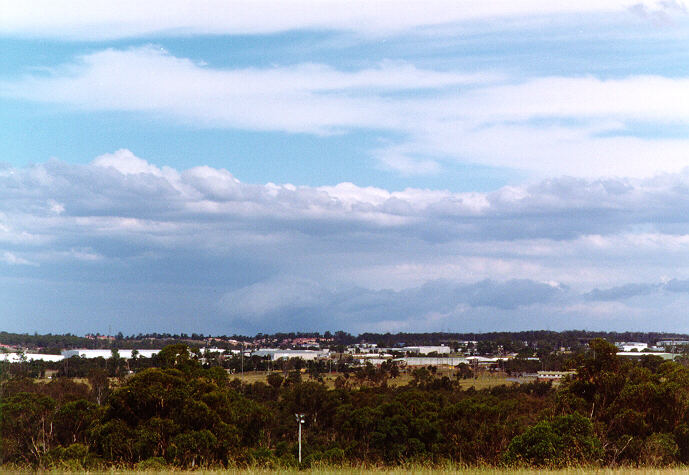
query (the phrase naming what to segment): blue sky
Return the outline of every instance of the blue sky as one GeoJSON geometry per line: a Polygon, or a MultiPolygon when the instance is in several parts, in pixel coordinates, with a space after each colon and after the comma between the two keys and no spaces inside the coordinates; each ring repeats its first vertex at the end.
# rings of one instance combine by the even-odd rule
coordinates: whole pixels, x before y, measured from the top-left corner
{"type": "Polygon", "coordinates": [[[596,328],[689,331],[683,312],[689,298],[687,197],[689,154],[689,14],[683,1],[525,2],[157,2],[29,2],[2,2],[0,24],[0,294],[0,326],[10,331],[158,331],[222,333],[294,330],[402,331],[596,328]]]}

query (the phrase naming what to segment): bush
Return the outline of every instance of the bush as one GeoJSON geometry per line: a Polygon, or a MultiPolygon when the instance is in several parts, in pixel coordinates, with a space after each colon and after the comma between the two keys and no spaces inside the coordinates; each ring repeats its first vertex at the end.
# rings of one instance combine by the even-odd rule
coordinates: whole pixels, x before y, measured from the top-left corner
{"type": "Polygon", "coordinates": [[[258,447],[249,451],[249,457],[248,457],[250,465],[266,468],[274,468],[276,464],[276,458],[274,454],[270,449],[262,447],[258,447]]]}
{"type": "Polygon", "coordinates": [[[137,470],[148,471],[163,471],[168,467],[167,463],[165,459],[161,457],[151,457],[147,459],[140,462],[136,465],[137,470]]]}
{"type": "Polygon", "coordinates": [[[674,462],[679,452],[679,448],[672,434],[662,433],[655,433],[647,438],[641,451],[641,464],[655,466],[668,465],[674,462]]]}
{"type": "Polygon", "coordinates": [[[550,421],[544,421],[540,422],[512,440],[509,445],[504,458],[507,463],[522,465],[530,465],[542,467],[549,466],[557,467],[574,464],[590,464],[598,461],[602,455],[602,450],[600,442],[593,432],[593,426],[590,420],[576,413],[570,415],[560,416],[550,421]]]}
{"type": "Polygon", "coordinates": [[[58,469],[63,469],[67,471],[82,471],[88,469],[98,468],[102,461],[88,450],[86,445],[78,443],[74,443],[66,447],[59,446],[51,450],[44,459],[48,466],[58,469]]]}

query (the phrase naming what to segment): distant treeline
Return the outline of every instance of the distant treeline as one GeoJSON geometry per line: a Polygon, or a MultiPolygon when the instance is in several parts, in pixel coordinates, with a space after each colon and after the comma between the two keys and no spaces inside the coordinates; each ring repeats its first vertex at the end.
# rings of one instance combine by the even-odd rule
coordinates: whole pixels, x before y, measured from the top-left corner
{"type": "Polygon", "coordinates": [[[651,344],[661,340],[689,340],[689,335],[677,333],[647,332],[612,332],[577,330],[558,331],[532,330],[530,331],[507,332],[465,333],[434,332],[430,333],[387,333],[383,334],[375,333],[364,333],[352,338],[354,342],[358,343],[363,341],[376,342],[385,346],[393,346],[403,343],[410,346],[419,345],[434,345],[456,341],[489,341],[510,343],[511,342],[527,342],[531,345],[548,346],[552,348],[569,347],[576,347],[588,343],[589,340],[598,338],[612,342],[627,341],[642,342],[651,344]]]}
{"type": "Polygon", "coordinates": [[[103,368],[90,368],[87,383],[59,377],[45,384],[16,372],[0,371],[0,461],[4,468],[103,469],[114,466],[164,470],[171,467],[261,466],[274,469],[297,466],[297,425],[294,414],[303,414],[303,467],[319,464],[373,464],[391,466],[413,462],[430,465],[451,463],[543,467],[582,466],[654,466],[689,463],[689,369],[683,363],[664,361],[659,356],[643,355],[638,362],[616,357],[616,347],[601,339],[591,340],[588,351],[572,357],[568,364],[577,371],[556,389],[545,383],[516,384],[483,390],[461,389],[458,378],[466,377],[461,370],[453,378],[423,367],[413,370],[410,383],[396,388],[387,384],[400,373],[394,365],[367,366],[337,380],[333,390],[326,387],[317,371],[307,375],[287,369],[269,374],[267,381],[248,384],[233,378],[213,360],[182,344],[168,346],[133,375],[109,378],[120,371],[122,362],[114,355],[103,368]]]}
{"type": "Polygon", "coordinates": [[[229,340],[246,343],[254,341],[277,342],[288,341],[300,338],[312,338],[323,339],[326,346],[344,346],[359,343],[374,343],[384,347],[451,344],[461,341],[493,342],[507,350],[519,351],[526,341],[531,347],[547,349],[576,348],[583,346],[591,339],[598,338],[612,342],[619,341],[631,341],[652,344],[660,340],[689,340],[689,334],[652,332],[606,332],[581,330],[555,331],[535,331],[468,333],[435,332],[429,333],[363,333],[355,336],[343,331],[321,333],[317,332],[300,332],[265,334],[261,332],[253,337],[241,335],[222,335],[151,333],[126,336],[119,332],[113,339],[88,338],[69,334],[24,334],[0,332],[0,344],[21,346],[31,349],[39,347],[53,353],[66,348],[81,348],[102,349],[109,348],[132,349],[160,348],[166,345],[177,343],[185,343],[191,346],[207,346],[230,347],[229,340]]]}

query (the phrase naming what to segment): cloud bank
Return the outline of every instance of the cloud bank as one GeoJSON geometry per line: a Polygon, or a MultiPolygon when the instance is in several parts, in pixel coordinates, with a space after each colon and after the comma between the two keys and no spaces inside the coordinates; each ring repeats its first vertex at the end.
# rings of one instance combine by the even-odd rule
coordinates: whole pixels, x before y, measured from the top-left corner
{"type": "Polygon", "coordinates": [[[183,170],[155,166],[124,149],[98,157],[86,165],[73,165],[55,160],[25,168],[0,168],[0,258],[7,309],[1,317],[9,328],[24,329],[11,312],[31,312],[47,330],[69,315],[69,325],[86,330],[96,330],[92,312],[128,331],[183,328],[219,332],[307,329],[388,330],[531,328],[657,328],[659,313],[666,328],[687,329],[682,316],[689,294],[689,272],[684,264],[689,250],[689,173],[666,174],[646,179],[625,178],[598,180],[561,178],[484,193],[455,193],[439,190],[410,189],[394,191],[345,183],[330,187],[240,183],[229,171],[204,166],[183,170]]]}
{"type": "Polygon", "coordinates": [[[528,17],[606,13],[622,14],[632,12],[640,17],[655,20],[666,19],[682,11],[680,2],[642,1],[594,1],[586,0],[553,2],[542,0],[523,0],[519,2],[492,2],[474,1],[457,3],[453,1],[411,2],[328,1],[324,2],[260,0],[250,2],[209,0],[195,2],[150,0],[144,3],[126,0],[116,3],[101,0],[81,1],[58,1],[40,0],[32,2],[31,7],[8,0],[3,0],[0,5],[3,14],[0,20],[0,33],[33,37],[57,37],[61,39],[96,40],[125,38],[129,37],[206,34],[266,34],[300,29],[352,31],[365,34],[385,34],[434,26],[499,19],[519,20],[528,17]]]}

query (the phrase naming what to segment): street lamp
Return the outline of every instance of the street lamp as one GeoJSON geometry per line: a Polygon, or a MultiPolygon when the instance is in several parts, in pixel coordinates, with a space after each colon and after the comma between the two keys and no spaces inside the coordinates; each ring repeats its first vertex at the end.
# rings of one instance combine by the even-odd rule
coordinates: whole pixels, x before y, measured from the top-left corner
{"type": "Polygon", "coordinates": [[[297,421],[298,425],[298,447],[299,445],[298,458],[299,462],[301,465],[302,457],[301,437],[302,431],[302,424],[306,422],[304,418],[305,414],[301,413],[302,414],[295,414],[295,417],[297,421]]]}

